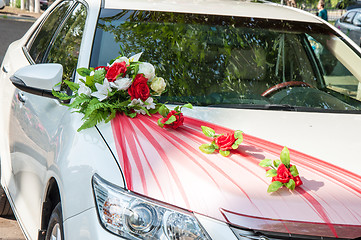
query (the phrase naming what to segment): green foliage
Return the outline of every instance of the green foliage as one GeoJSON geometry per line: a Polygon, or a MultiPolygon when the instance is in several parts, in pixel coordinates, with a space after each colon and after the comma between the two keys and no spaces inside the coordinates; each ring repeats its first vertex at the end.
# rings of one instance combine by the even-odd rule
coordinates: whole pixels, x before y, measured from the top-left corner
{"type": "Polygon", "coordinates": [[[214,145],[212,144],[204,144],[200,146],[199,149],[204,153],[208,154],[212,154],[216,149],[214,145]]]}
{"type": "Polygon", "coordinates": [[[289,151],[287,147],[284,147],[282,151],[281,150],[280,158],[281,162],[288,168],[290,167],[290,155],[289,151]]]}
{"type": "Polygon", "coordinates": [[[215,131],[211,128],[205,126],[201,126],[202,130],[202,132],[203,132],[205,136],[210,137],[214,137],[215,135],[215,131]]]}
{"type": "Polygon", "coordinates": [[[284,183],[282,183],[278,181],[275,181],[271,183],[268,188],[267,192],[270,193],[275,192],[284,185],[282,184],[284,183]]]}

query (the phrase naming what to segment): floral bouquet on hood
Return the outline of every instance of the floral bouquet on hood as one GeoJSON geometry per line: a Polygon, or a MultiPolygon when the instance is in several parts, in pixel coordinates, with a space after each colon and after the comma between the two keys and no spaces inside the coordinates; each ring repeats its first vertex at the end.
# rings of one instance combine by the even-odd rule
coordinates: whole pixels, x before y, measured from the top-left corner
{"type": "Polygon", "coordinates": [[[82,126],[77,131],[92,127],[103,121],[108,122],[115,117],[117,112],[123,113],[129,117],[134,118],[138,114],[149,115],[157,113],[159,108],[162,104],[157,103],[151,96],[158,96],[165,91],[166,85],[164,79],[155,75],[155,67],[150,63],[138,61],[142,53],[139,53],[129,58],[120,56],[115,59],[111,60],[108,66],[101,66],[94,68],[81,68],[77,69],[78,74],[83,77],[78,84],[66,80],[62,81],[72,90],[73,94],[69,95],[63,92],[57,92],[53,90],[53,95],[62,100],[68,100],[74,98],[74,100],[66,106],[77,110],[74,112],[79,112],[84,114],[82,126]]]}

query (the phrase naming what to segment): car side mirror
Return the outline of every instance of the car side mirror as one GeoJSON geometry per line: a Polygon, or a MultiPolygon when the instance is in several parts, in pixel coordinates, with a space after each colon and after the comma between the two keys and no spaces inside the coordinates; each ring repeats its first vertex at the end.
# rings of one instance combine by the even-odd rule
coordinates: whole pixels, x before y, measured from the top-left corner
{"type": "Polygon", "coordinates": [[[62,81],[63,69],[62,64],[52,63],[47,63],[43,64],[38,64],[26,66],[16,71],[13,76],[10,77],[11,82],[18,88],[23,91],[33,94],[50,98],[57,98],[52,94],[52,90],[60,91],[60,85],[56,86],[55,85],[62,81]]]}

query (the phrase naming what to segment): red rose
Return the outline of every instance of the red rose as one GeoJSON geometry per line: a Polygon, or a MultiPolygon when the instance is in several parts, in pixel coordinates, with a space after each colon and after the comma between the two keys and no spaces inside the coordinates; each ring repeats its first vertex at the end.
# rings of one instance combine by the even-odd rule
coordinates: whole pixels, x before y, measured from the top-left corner
{"type": "Polygon", "coordinates": [[[128,93],[131,97],[131,100],[140,98],[141,100],[146,101],[150,95],[150,92],[149,87],[147,83],[148,79],[143,76],[143,74],[138,74],[135,78],[132,84],[128,89],[128,93]]]}
{"type": "Polygon", "coordinates": [[[220,148],[220,150],[224,151],[231,150],[232,148],[232,146],[236,140],[234,136],[234,133],[227,133],[227,134],[216,137],[215,140],[216,145],[220,148]]]}
{"type": "Polygon", "coordinates": [[[123,62],[119,63],[120,62],[116,62],[110,67],[109,68],[105,77],[107,78],[109,82],[112,82],[116,80],[119,75],[125,76],[124,75],[127,70],[126,68],[126,64],[124,60],[123,62]]]}
{"type": "MultiPolygon", "coordinates": [[[[277,181],[281,182],[282,183],[288,183],[290,179],[293,179],[295,181],[295,185],[296,187],[301,185],[303,184],[302,181],[299,176],[295,177],[291,174],[290,170],[283,164],[281,163],[278,168],[277,171],[277,176],[276,176],[272,178],[272,182],[277,181]]],[[[290,167],[292,166],[291,164],[290,167]]]]}
{"type": "Polygon", "coordinates": [[[174,110],[173,110],[168,113],[168,114],[165,118],[161,119],[161,123],[165,124],[164,126],[166,128],[171,128],[175,129],[183,125],[184,119],[183,114],[174,110]],[[168,121],[171,116],[175,116],[177,120],[170,124],[166,124],[164,123],[168,121]]]}
{"type": "Polygon", "coordinates": [[[289,181],[293,176],[292,176],[290,171],[285,165],[281,163],[278,168],[277,171],[277,176],[276,176],[272,178],[272,182],[277,181],[281,182],[282,183],[288,183],[289,181]]]}
{"type": "Polygon", "coordinates": [[[95,70],[93,71],[104,68],[107,72],[109,69],[109,67],[105,66],[99,66],[93,69],[95,70]]]}
{"type": "Polygon", "coordinates": [[[295,177],[292,176],[292,178],[295,182],[295,185],[296,187],[302,185],[303,183],[299,176],[295,177]]]}

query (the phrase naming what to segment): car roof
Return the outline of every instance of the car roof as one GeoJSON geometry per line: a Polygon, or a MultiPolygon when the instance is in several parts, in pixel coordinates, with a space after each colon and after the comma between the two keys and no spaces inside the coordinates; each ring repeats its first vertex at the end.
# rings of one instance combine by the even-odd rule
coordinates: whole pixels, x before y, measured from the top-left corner
{"type": "Polygon", "coordinates": [[[247,17],[273,19],[278,19],[296,21],[300,21],[320,23],[320,19],[314,15],[298,9],[279,5],[269,2],[255,2],[240,0],[131,0],[133,1],[125,0],[104,0],[104,8],[115,9],[138,10],[163,11],[189,13],[222,15],[232,16],[247,17]]]}

